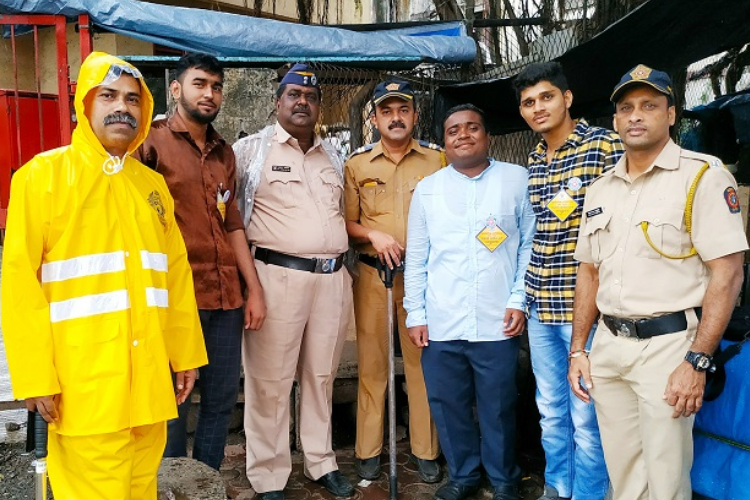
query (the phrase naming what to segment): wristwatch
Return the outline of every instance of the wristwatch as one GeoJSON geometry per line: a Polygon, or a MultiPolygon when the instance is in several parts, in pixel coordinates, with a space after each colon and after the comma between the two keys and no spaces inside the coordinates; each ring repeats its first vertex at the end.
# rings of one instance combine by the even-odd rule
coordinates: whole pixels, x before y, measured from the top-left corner
{"type": "Polygon", "coordinates": [[[685,360],[690,363],[695,370],[699,372],[704,372],[708,370],[712,367],[713,363],[712,357],[705,353],[701,352],[696,352],[688,351],[685,357],[685,360]]]}

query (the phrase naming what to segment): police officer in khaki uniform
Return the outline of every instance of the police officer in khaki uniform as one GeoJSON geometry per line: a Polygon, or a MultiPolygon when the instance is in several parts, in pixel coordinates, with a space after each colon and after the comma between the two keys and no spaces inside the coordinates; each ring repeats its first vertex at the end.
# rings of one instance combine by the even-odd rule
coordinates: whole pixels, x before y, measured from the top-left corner
{"type": "Polygon", "coordinates": [[[352,299],[352,281],[342,264],[348,244],[343,214],[343,163],[332,146],[315,134],[314,129],[320,113],[321,93],[316,75],[306,64],[295,64],[285,76],[276,94],[277,123],[239,141],[233,146],[237,159],[238,205],[243,214],[247,238],[253,248],[257,273],[265,295],[268,315],[259,331],[245,331],[243,347],[245,378],[245,429],[247,437],[247,473],[249,481],[262,500],[284,500],[283,491],[291,471],[289,441],[290,393],[295,376],[300,384],[300,438],[304,454],[304,473],[339,498],[353,496],[353,487],[339,471],[331,441],[332,432],[331,417],[333,384],[348,326],[352,299]]]}
{"type": "Polygon", "coordinates": [[[624,75],[610,98],[615,104],[614,126],[625,144],[626,153],[613,168],[589,186],[575,258],[580,261],[575,295],[573,339],[571,343],[569,380],[576,395],[584,401],[594,400],[605,457],[616,500],[691,500],[690,470],[693,456],[692,431],[694,415],[700,408],[708,370],[741,288],[743,252],[748,249],[734,179],[717,158],[682,149],[670,140],[669,128],[676,121],[672,84],[666,73],[640,65],[624,75]],[[587,337],[597,317],[599,321],[590,354],[585,351],[587,337]]]}
{"type": "MultiPolygon", "coordinates": [[[[390,79],[377,85],[372,98],[371,122],[381,134],[381,141],[356,150],[345,165],[345,215],[348,234],[360,252],[359,276],[354,288],[354,302],[357,330],[359,380],[356,443],[357,471],[361,478],[372,480],[379,476],[383,436],[384,407],[388,370],[387,304],[386,291],[376,269],[377,262],[390,266],[400,264],[404,257],[407,221],[411,198],[417,183],[445,165],[443,151],[436,145],[416,140],[411,136],[417,120],[413,91],[409,83],[390,79]]],[[[439,454],[437,433],[430,414],[420,362],[420,351],[409,339],[405,323],[406,314],[403,308],[403,276],[398,274],[394,284],[394,298],[406,378],[409,406],[409,430],[412,451],[421,480],[430,483],[439,482],[443,474],[436,460],[439,454]]]]}

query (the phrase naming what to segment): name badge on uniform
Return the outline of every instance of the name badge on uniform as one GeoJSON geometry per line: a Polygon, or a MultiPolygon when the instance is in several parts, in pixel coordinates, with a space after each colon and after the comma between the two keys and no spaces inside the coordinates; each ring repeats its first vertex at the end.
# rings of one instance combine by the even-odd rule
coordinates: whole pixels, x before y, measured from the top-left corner
{"type": "Polygon", "coordinates": [[[289,166],[276,165],[272,165],[272,170],[273,172],[277,172],[290,173],[291,171],[291,167],[289,166]]]}
{"type": "Polygon", "coordinates": [[[561,221],[565,221],[575,210],[578,206],[578,203],[569,195],[565,189],[560,189],[556,195],[551,199],[547,205],[547,208],[561,221]]]}
{"type": "Polygon", "coordinates": [[[228,201],[230,196],[230,192],[231,191],[227,190],[222,193],[223,188],[223,184],[221,182],[217,191],[217,208],[220,213],[222,220],[225,220],[226,214],[226,204],[228,201]]]}
{"type": "Polygon", "coordinates": [[[507,238],[507,234],[497,226],[497,222],[494,216],[490,214],[487,220],[486,225],[476,236],[479,241],[491,252],[492,252],[502,244],[507,238]]]}

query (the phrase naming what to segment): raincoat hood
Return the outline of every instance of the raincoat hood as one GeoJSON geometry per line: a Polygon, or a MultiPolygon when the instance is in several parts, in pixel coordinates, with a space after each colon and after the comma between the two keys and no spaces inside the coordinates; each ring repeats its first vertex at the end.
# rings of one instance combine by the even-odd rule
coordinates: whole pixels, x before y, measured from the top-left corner
{"type": "Polygon", "coordinates": [[[110,157],[95,134],[92,128],[86,113],[85,104],[86,97],[91,91],[105,82],[110,83],[116,80],[123,74],[129,74],[139,81],[141,89],[141,106],[142,114],[136,137],[128,147],[127,156],[131,155],[143,142],[146,138],[150,129],[154,105],[152,95],[145,82],[139,70],[129,63],[114,56],[101,52],[92,52],[84,61],[81,67],[78,79],[74,102],[78,125],[74,131],[72,141],[74,145],[92,148],[106,159],[110,157]]]}

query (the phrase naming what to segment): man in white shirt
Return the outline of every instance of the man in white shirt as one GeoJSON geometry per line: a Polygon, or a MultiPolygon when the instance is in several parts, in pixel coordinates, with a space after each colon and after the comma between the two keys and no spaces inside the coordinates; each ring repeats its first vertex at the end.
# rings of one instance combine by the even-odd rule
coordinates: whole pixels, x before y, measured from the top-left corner
{"type": "Polygon", "coordinates": [[[488,159],[489,138],[482,110],[466,103],[450,109],[444,122],[444,138],[449,166],[426,178],[417,185],[409,213],[404,301],[410,338],[422,351],[422,364],[430,407],[450,474],[450,480],[435,493],[435,500],[461,500],[477,491],[483,466],[494,489],[494,500],[518,500],[519,469],[516,465],[514,448],[516,389],[515,378],[520,335],[524,327],[524,275],[529,262],[535,222],[527,191],[528,175],[524,167],[488,159]],[[476,405],[477,425],[471,408],[476,405]]]}

